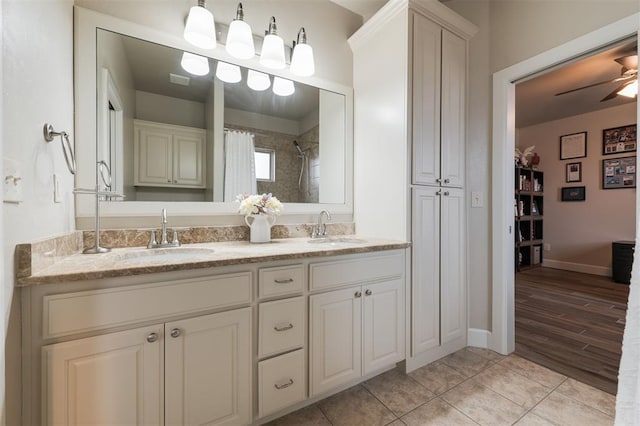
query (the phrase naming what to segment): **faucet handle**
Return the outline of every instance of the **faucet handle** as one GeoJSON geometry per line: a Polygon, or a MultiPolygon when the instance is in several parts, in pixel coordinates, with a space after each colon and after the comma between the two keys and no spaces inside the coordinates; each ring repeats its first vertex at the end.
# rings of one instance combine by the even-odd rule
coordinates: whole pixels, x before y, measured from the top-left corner
{"type": "Polygon", "coordinates": [[[172,231],[172,243],[170,243],[174,246],[180,246],[181,244],[178,238],[178,230],[174,228],[172,231]]]}
{"type": "Polygon", "coordinates": [[[158,244],[156,238],[156,233],[155,229],[151,229],[153,230],[150,230],[150,239],[147,248],[153,248],[158,244]]]}

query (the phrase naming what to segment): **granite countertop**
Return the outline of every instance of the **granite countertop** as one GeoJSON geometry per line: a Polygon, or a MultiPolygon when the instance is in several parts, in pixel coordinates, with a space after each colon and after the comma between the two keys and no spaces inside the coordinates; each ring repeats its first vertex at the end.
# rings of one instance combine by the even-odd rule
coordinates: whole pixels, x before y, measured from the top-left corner
{"type": "Polygon", "coordinates": [[[143,274],[264,262],[372,252],[377,251],[408,248],[411,243],[400,241],[386,240],[356,236],[341,235],[334,238],[332,243],[309,243],[310,238],[290,238],[276,239],[264,244],[253,244],[246,241],[234,241],[210,243],[185,244],[178,248],[156,249],[148,249],[144,247],[130,247],[113,249],[110,253],[100,254],[73,254],[59,259],[51,265],[30,275],[18,278],[17,285],[23,287],[33,285],[127,276],[143,274]]]}

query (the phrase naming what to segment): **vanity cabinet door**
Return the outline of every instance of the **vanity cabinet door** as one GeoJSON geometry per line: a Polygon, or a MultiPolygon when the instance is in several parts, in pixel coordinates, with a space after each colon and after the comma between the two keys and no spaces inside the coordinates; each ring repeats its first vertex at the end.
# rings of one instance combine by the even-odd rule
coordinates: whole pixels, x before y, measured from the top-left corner
{"type": "Polygon", "coordinates": [[[204,186],[204,164],[205,160],[204,149],[205,147],[203,135],[194,135],[179,133],[175,133],[173,141],[173,155],[174,159],[173,170],[173,183],[177,185],[198,186],[204,186]]]}
{"type": "Polygon", "coordinates": [[[311,396],[319,395],[341,384],[346,383],[361,376],[361,324],[362,290],[358,287],[316,295],[310,297],[310,366],[311,396]]]}
{"type": "Polygon", "coordinates": [[[172,134],[151,128],[144,127],[137,130],[138,135],[136,150],[136,156],[137,160],[135,164],[137,168],[135,175],[136,185],[150,184],[157,185],[169,185],[173,183],[173,152],[172,154],[173,141],[172,134]]]}
{"type": "Polygon", "coordinates": [[[252,367],[251,348],[251,307],[172,322],[165,324],[166,341],[165,345],[166,385],[165,391],[166,405],[166,425],[238,425],[251,423],[251,371],[252,367]]]}
{"type": "Polygon", "coordinates": [[[43,410],[44,424],[57,425],[119,424],[124,425],[159,425],[164,423],[163,404],[163,330],[161,325],[142,328],[50,345],[42,348],[44,389],[43,410]]]}

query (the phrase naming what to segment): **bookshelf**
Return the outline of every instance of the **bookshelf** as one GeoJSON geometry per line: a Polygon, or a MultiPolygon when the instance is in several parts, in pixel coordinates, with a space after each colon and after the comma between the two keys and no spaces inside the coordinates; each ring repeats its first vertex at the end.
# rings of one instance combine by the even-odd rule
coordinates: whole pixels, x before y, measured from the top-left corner
{"type": "Polygon", "coordinates": [[[544,176],[543,171],[520,167],[515,167],[514,220],[515,268],[517,272],[534,267],[542,266],[543,246],[544,176]]]}

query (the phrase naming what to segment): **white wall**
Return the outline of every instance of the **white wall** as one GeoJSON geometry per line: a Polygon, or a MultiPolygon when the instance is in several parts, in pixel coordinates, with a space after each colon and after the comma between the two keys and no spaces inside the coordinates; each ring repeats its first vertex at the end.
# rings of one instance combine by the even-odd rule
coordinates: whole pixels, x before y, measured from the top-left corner
{"type": "Polygon", "coordinates": [[[544,171],[544,242],[551,245],[551,251],[545,252],[543,258],[547,265],[603,275],[609,275],[611,266],[611,242],[619,240],[633,240],[635,236],[635,205],[636,189],[631,188],[602,190],[602,160],[635,155],[635,152],[606,156],[602,154],[602,133],[604,129],[636,123],[636,103],[632,103],[518,129],[516,145],[522,148],[533,145],[541,158],[540,170],[544,171]],[[559,136],[587,131],[587,157],[568,160],[559,160],[559,136]],[[561,187],[586,186],[586,198],[584,202],[560,202],[561,187]],[[580,162],[582,166],[582,182],[566,183],[566,164],[580,162]]]}
{"type": "Polygon", "coordinates": [[[485,195],[483,209],[469,209],[469,241],[470,255],[468,276],[472,277],[470,284],[469,327],[478,329],[491,330],[491,275],[487,275],[492,261],[490,240],[486,234],[491,231],[491,190],[489,177],[491,169],[489,154],[492,150],[490,137],[492,101],[491,94],[486,88],[490,86],[492,73],[568,41],[640,10],[640,3],[636,0],[540,1],[486,0],[450,0],[444,4],[478,26],[480,31],[470,44],[470,78],[469,121],[468,191],[480,191],[485,195]],[[491,59],[487,67],[487,58],[491,59]]]}
{"type": "MultiPolygon", "coordinates": [[[[0,306],[0,377],[0,424],[6,424],[5,375],[5,347],[6,323],[4,320],[7,311],[5,303],[5,289],[7,285],[5,275],[0,275],[0,306]]],[[[3,101],[4,97],[0,95],[0,159],[3,158],[4,133],[3,132],[3,101]]],[[[4,211],[4,196],[2,192],[0,195],[0,221],[0,241],[4,241],[4,223],[3,219],[4,211]]],[[[4,55],[0,55],[0,93],[4,93],[3,70],[3,59],[4,55]]],[[[0,245],[0,270],[5,270],[5,266],[4,245],[0,245]]],[[[0,1],[0,22],[4,27],[3,14],[3,2],[0,1]]],[[[3,35],[0,33],[0,53],[4,53],[3,46],[3,35]]],[[[2,161],[0,161],[0,176],[4,176],[4,171],[2,161]]]]}
{"type": "Polygon", "coordinates": [[[57,131],[67,130],[73,142],[73,58],[72,54],[73,2],[69,0],[2,0],[2,44],[3,103],[12,107],[2,109],[3,125],[2,130],[3,156],[18,160],[22,166],[22,185],[24,201],[20,204],[3,204],[4,296],[3,312],[5,324],[9,321],[6,354],[7,367],[6,374],[6,406],[7,424],[20,424],[20,414],[19,315],[14,287],[14,252],[16,244],[67,233],[74,229],[73,178],[67,169],[59,140],[48,144],[44,141],[42,131],[44,123],[51,123],[57,131]],[[53,201],[53,173],[59,175],[63,201],[57,205],[53,201]],[[27,25],[33,31],[25,31],[27,25]]]}

